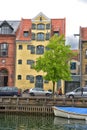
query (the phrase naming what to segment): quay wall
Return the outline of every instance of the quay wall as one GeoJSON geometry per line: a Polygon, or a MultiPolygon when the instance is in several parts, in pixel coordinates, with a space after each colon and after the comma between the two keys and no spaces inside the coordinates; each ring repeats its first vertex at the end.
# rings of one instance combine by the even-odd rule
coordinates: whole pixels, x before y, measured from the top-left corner
{"type": "Polygon", "coordinates": [[[72,106],[83,107],[87,107],[87,99],[84,98],[80,99],[76,99],[60,98],[51,98],[47,97],[49,98],[45,97],[46,98],[40,97],[0,97],[0,113],[4,112],[13,113],[32,113],[30,114],[34,113],[49,115],[54,115],[52,108],[52,106],[72,106]]]}

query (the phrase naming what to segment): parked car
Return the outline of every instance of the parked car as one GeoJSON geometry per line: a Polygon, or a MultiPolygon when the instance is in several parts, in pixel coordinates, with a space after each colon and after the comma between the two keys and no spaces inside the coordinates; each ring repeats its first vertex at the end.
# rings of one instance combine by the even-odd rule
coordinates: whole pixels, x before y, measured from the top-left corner
{"type": "Polygon", "coordinates": [[[87,87],[79,87],[74,90],[65,94],[66,97],[71,98],[76,98],[77,97],[78,98],[83,97],[87,97],[87,87]]]}
{"type": "Polygon", "coordinates": [[[21,89],[18,88],[13,86],[12,87],[8,86],[4,87],[6,86],[2,87],[0,87],[0,96],[21,96],[22,92],[21,94],[21,89]]]}
{"type": "Polygon", "coordinates": [[[29,90],[29,94],[32,96],[51,96],[52,94],[52,92],[48,91],[43,90],[45,89],[39,88],[32,88],[29,90]]]}

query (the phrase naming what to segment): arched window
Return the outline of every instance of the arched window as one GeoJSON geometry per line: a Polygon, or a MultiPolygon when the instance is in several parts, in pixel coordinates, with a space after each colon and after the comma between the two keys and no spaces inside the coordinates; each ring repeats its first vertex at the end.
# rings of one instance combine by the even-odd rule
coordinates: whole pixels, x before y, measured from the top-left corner
{"type": "Polygon", "coordinates": [[[40,41],[44,41],[44,33],[38,33],[37,36],[37,40],[40,41]]]}
{"type": "Polygon", "coordinates": [[[42,46],[40,45],[36,47],[36,54],[43,54],[44,52],[44,46],[42,46]]]}
{"type": "Polygon", "coordinates": [[[1,43],[0,46],[0,57],[7,57],[8,55],[8,44],[6,43],[1,43]]]}
{"type": "Polygon", "coordinates": [[[37,27],[38,30],[44,30],[45,29],[45,25],[41,23],[42,24],[38,24],[37,27]]]}

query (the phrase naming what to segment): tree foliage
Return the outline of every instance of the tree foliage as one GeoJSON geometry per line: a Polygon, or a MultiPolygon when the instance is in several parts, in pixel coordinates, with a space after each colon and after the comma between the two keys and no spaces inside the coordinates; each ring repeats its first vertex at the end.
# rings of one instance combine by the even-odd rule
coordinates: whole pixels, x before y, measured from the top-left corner
{"type": "Polygon", "coordinates": [[[63,35],[59,36],[55,35],[49,40],[49,42],[47,46],[48,50],[46,51],[45,51],[44,55],[38,58],[36,62],[36,65],[34,66],[35,70],[39,71],[43,70],[41,71],[45,72],[45,74],[44,78],[49,81],[52,81],[53,83],[53,92],[55,87],[55,82],[58,82],[58,80],[71,80],[70,65],[69,67],[68,61],[70,61],[70,60],[74,54],[73,54],[72,50],[71,50],[69,45],[66,45],[65,47],[65,42],[64,37],[63,35]]]}

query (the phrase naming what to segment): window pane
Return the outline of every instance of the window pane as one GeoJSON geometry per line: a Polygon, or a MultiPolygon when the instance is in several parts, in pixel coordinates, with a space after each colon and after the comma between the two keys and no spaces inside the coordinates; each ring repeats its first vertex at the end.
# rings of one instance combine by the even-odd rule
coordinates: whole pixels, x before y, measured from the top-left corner
{"type": "Polygon", "coordinates": [[[23,35],[25,36],[23,37],[28,37],[29,36],[29,32],[28,31],[24,31],[23,35]]]}
{"type": "Polygon", "coordinates": [[[36,50],[36,54],[43,54],[44,52],[44,46],[37,46],[36,50]]]}
{"type": "Polygon", "coordinates": [[[22,76],[20,75],[18,75],[18,80],[21,80],[22,76]]]}
{"type": "Polygon", "coordinates": [[[8,44],[6,43],[2,43],[4,44],[0,44],[0,56],[2,56],[3,57],[8,56],[8,44]]]}
{"type": "Polygon", "coordinates": [[[39,41],[43,41],[44,39],[44,34],[42,33],[38,33],[37,36],[37,40],[39,41]]]}
{"type": "Polygon", "coordinates": [[[22,50],[22,45],[19,45],[19,50],[22,50]]]}
{"type": "Polygon", "coordinates": [[[70,65],[70,69],[72,70],[76,69],[76,62],[72,62],[70,65]]]}
{"type": "Polygon", "coordinates": [[[45,29],[45,25],[43,24],[38,24],[37,27],[38,30],[44,30],[45,29]]]}
{"type": "Polygon", "coordinates": [[[46,29],[50,29],[50,24],[46,24],[46,29]]]}
{"type": "Polygon", "coordinates": [[[31,45],[28,45],[27,48],[27,50],[31,50],[31,54],[35,54],[35,46],[31,45]]]}
{"type": "Polygon", "coordinates": [[[32,40],[35,40],[35,33],[32,33],[32,40]]]}
{"type": "Polygon", "coordinates": [[[3,34],[11,34],[13,30],[9,27],[9,26],[5,25],[1,27],[1,32],[0,33],[3,34]]]}
{"type": "Polygon", "coordinates": [[[49,40],[50,38],[50,33],[46,33],[46,40],[49,40]]]}
{"type": "Polygon", "coordinates": [[[18,60],[18,64],[22,64],[22,60],[18,60]]]}
{"type": "Polygon", "coordinates": [[[26,78],[26,80],[30,80],[30,83],[34,83],[34,76],[32,75],[27,75],[26,78]]]}
{"type": "Polygon", "coordinates": [[[36,29],[36,24],[32,24],[32,29],[36,29]]]}
{"type": "Polygon", "coordinates": [[[27,60],[27,64],[29,64],[32,69],[32,65],[33,66],[35,62],[32,60],[27,60]]]}

